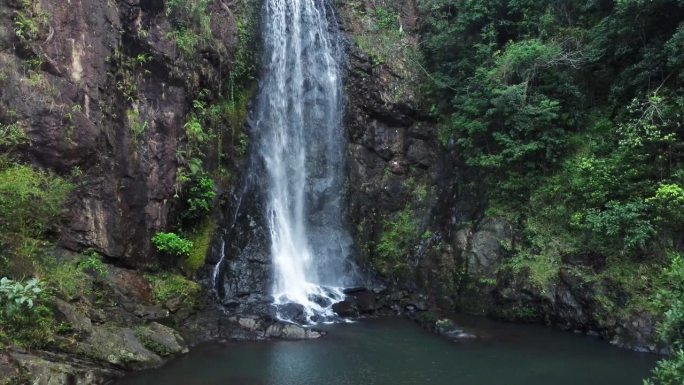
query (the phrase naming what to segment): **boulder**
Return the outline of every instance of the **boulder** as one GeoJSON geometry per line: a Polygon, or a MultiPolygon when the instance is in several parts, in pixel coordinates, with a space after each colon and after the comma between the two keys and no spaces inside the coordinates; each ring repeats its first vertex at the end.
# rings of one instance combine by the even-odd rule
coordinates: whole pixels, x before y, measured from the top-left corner
{"type": "MultiPolygon", "coordinates": [[[[17,379],[30,378],[30,382],[24,382],[34,385],[65,385],[69,384],[88,385],[99,385],[110,384],[114,379],[123,376],[122,372],[115,370],[104,368],[92,363],[67,357],[63,355],[53,354],[36,355],[20,352],[11,352],[12,359],[16,361],[22,368],[25,373],[17,379]]],[[[20,381],[14,383],[25,383],[20,381]]],[[[2,379],[0,379],[0,384],[2,384],[2,379]]]]}
{"type": "Polygon", "coordinates": [[[56,297],[54,301],[56,316],[57,320],[67,322],[76,331],[82,333],[89,333],[92,329],[92,324],[91,319],[86,316],[85,314],[78,310],[72,305],[56,297]]]}
{"type": "Polygon", "coordinates": [[[354,317],[359,315],[359,311],[354,300],[346,299],[345,300],[337,303],[332,306],[332,310],[338,315],[342,317],[354,317]]]}
{"type": "Polygon", "coordinates": [[[135,336],[146,348],[163,357],[178,354],[183,354],[188,352],[188,347],[184,340],[178,332],[173,329],[156,322],[153,322],[147,325],[139,327],[135,329],[135,336]]]}
{"type": "Polygon", "coordinates": [[[303,339],[316,339],[322,336],[321,332],[292,324],[287,324],[277,323],[271,325],[266,329],[265,334],[266,336],[271,338],[290,339],[300,340],[303,339]]]}
{"type": "MultiPolygon", "coordinates": [[[[493,277],[506,254],[506,250],[503,246],[511,243],[513,234],[511,225],[504,218],[488,218],[478,227],[477,231],[472,234],[469,244],[469,248],[466,254],[468,265],[468,271],[471,276],[478,277],[493,277]]],[[[456,239],[459,243],[463,241],[456,239]]]]}
{"type": "Polygon", "coordinates": [[[107,363],[127,370],[136,369],[152,368],[161,364],[162,360],[160,356],[146,348],[138,339],[132,329],[109,326],[94,326],[88,338],[75,344],[73,353],[95,360],[107,363]]]}
{"type": "Polygon", "coordinates": [[[20,383],[24,382],[23,379],[25,378],[26,374],[19,364],[9,353],[4,351],[0,351],[0,385],[11,385],[20,383]]]}

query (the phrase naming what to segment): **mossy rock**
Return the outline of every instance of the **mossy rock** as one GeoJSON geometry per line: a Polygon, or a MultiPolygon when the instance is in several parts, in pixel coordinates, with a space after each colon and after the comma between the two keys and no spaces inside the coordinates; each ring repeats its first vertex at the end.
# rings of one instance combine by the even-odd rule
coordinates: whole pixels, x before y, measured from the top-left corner
{"type": "Polygon", "coordinates": [[[173,329],[155,322],[136,328],[134,332],[139,341],[148,349],[163,357],[187,352],[188,348],[185,342],[178,332],[173,329]]]}

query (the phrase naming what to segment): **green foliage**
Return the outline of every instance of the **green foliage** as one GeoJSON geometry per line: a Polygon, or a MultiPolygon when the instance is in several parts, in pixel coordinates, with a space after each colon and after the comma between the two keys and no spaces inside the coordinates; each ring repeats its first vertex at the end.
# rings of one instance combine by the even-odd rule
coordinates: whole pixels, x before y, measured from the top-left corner
{"type": "Polygon", "coordinates": [[[0,341],[14,343],[31,348],[41,348],[53,341],[57,327],[51,310],[46,306],[47,296],[41,282],[36,279],[31,279],[25,282],[13,281],[5,277],[0,280],[0,341]]]}
{"type": "Polygon", "coordinates": [[[399,15],[395,12],[385,7],[376,7],[373,13],[373,17],[378,27],[385,30],[398,29],[399,25],[399,15]]]}
{"type": "Polygon", "coordinates": [[[15,165],[0,171],[0,233],[4,236],[18,235],[28,237],[39,237],[46,233],[60,217],[62,205],[72,187],[69,182],[49,172],[35,169],[29,166],[21,165],[15,165]]]}
{"type": "Polygon", "coordinates": [[[0,148],[4,151],[8,151],[14,147],[18,145],[23,144],[27,142],[27,138],[25,132],[18,124],[14,123],[9,125],[0,124],[0,148]]]}
{"type": "Polygon", "coordinates": [[[211,245],[211,241],[214,234],[216,224],[211,220],[206,220],[203,225],[199,227],[192,235],[191,238],[193,246],[189,254],[184,263],[184,270],[187,275],[191,276],[195,274],[199,268],[203,266],[211,245]]]}
{"type": "Polygon", "coordinates": [[[178,28],[171,33],[171,35],[175,41],[177,47],[184,56],[190,56],[196,52],[196,50],[200,43],[200,36],[189,30],[185,28],[178,28]]]}
{"type": "Polygon", "coordinates": [[[191,180],[188,188],[187,189],[187,208],[182,214],[182,218],[187,221],[197,220],[209,214],[211,205],[216,195],[214,188],[214,181],[206,174],[200,174],[194,176],[191,180]]]}
{"type": "Polygon", "coordinates": [[[677,184],[661,183],[653,197],[646,199],[646,203],[652,206],[656,213],[658,220],[673,228],[678,229],[684,224],[684,190],[681,186],[677,184]]]}
{"type": "Polygon", "coordinates": [[[50,14],[40,9],[40,2],[32,0],[20,0],[21,7],[14,15],[15,35],[24,42],[29,42],[38,39],[42,31],[49,25],[50,14]]]}
{"type": "Polygon", "coordinates": [[[681,230],[684,176],[684,132],[681,128],[684,114],[684,89],[680,80],[684,69],[680,46],[684,38],[681,21],[684,17],[684,3],[675,0],[625,1],[608,6],[594,2],[568,1],[563,3],[489,0],[478,2],[459,0],[429,0],[419,3],[424,19],[422,51],[431,82],[425,86],[433,115],[441,118],[440,138],[444,145],[455,145],[453,153],[470,177],[459,184],[477,203],[511,219],[524,236],[515,244],[513,267],[527,270],[538,285],[554,277],[563,260],[588,254],[617,265],[648,257],[648,263],[659,263],[667,249],[675,246],[681,230]]]}
{"type": "Polygon", "coordinates": [[[240,90],[244,90],[249,89],[256,78],[257,67],[256,52],[256,48],[258,43],[257,32],[259,21],[259,3],[247,0],[238,0],[240,11],[240,16],[237,20],[237,31],[238,38],[237,47],[233,58],[232,69],[229,75],[230,101],[235,102],[240,100],[240,90]]]}
{"type": "Polygon", "coordinates": [[[147,121],[143,120],[140,115],[139,107],[134,104],[133,108],[129,109],[126,114],[129,128],[131,133],[131,137],[134,143],[139,143],[143,137],[149,126],[147,121]]]}
{"type": "Polygon", "coordinates": [[[170,17],[174,26],[174,30],[171,35],[182,55],[189,57],[193,55],[202,44],[209,44],[212,42],[211,21],[210,16],[207,11],[208,0],[167,0],[165,14],[170,17]]]}
{"type": "Polygon", "coordinates": [[[510,269],[515,273],[526,273],[530,282],[541,292],[545,292],[548,286],[558,275],[560,265],[560,261],[553,255],[542,255],[544,254],[535,255],[527,254],[523,252],[517,254],[506,263],[505,267],[510,269]]]}
{"type": "Polygon", "coordinates": [[[50,287],[54,289],[56,295],[68,301],[72,301],[89,296],[92,292],[92,281],[82,268],[79,265],[77,261],[72,261],[58,260],[54,258],[47,258],[40,262],[38,269],[41,270],[46,283],[50,287]]]}
{"type": "Polygon", "coordinates": [[[679,349],[675,352],[671,358],[662,360],[657,363],[657,367],[653,371],[653,377],[644,381],[644,385],[679,385],[684,383],[684,350],[679,349]]]}
{"type": "Polygon", "coordinates": [[[6,277],[3,277],[0,281],[0,294],[5,311],[9,313],[19,312],[25,308],[29,310],[33,309],[34,305],[34,302],[37,302],[38,297],[43,291],[39,281],[35,278],[28,281],[24,284],[10,280],[6,277]]]}
{"type": "MultiPolygon", "coordinates": [[[[188,149],[187,154],[188,158],[192,158],[196,154],[200,152],[200,146],[206,142],[209,138],[209,136],[205,130],[200,120],[196,114],[191,114],[188,120],[184,126],[186,137],[188,144],[188,149]]],[[[204,104],[198,104],[201,102],[197,101],[195,103],[195,108],[202,112],[204,109],[204,104]],[[197,108],[198,105],[202,108],[197,108]]]]}
{"type": "Polygon", "coordinates": [[[663,271],[663,282],[655,298],[656,304],[660,310],[664,310],[664,318],[657,328],[661,340],[671,346],[673,351],[671,356],[660,361],[654,370],[652,378],[644,382],[648,385],[672,385],[684,383],[684,258],[678,253],[670,253],[671,265],[663,271]]]}
{"type": "Polygon", "coordinates": [[[71,184],[64,179],[55,175],[51,172],[38,170],[31,167],[10,162],[4,168],[0,167],[0,269],[11,277],[20,277],[32,274],[37,258],[47,246],[46,240],[51,238],[58,229],[58,225],[62,216],[62,205],[72,188],[71,184]]]}
{"type": "Polygon", "coordinates": [[[684,258],[679,253],[671,253],[670,256],[671,261],[670,266],[664,269],[663,274],[663,282],[655,298],[656,303],[665,316],[658,328],[659,335],[662,341],[670,344],[676,348],[684,348],[684,258]]]}
{"type": "Polygon", "coordinates": [[[423,17],[422,52],[430,81],[425,87],[432,115],[440,119],[440,141],[449,149],[467,177],[459,182],[459,191],[487,210],[487,215],[503,215],[511,221],[519,234],[503,269],[542,292],[559,279],[559,269],[594,288],[599,309],[594,309],[595,316],[604,313],[625,320],[644,312],[662,318],[659,330],[665,344],[674,348],[672,357],[661,362],[648,384],[684,384],[684,355],[681,351],[684,338],[684,262],[670,250],[680,250],[684,207],[684,56],[681,48],[684,41],[684,2],[677,0],[629,0],[610,2],[563,1],[559,2],[483,0],[426,0],[419,3],[423,17]],[[658,272],[669,254],[671,264],[662,275],[658,272]]]}
{"type": "Polygon", "coordinates": [[[353,19],[354,39],[356,46],[367,56],[372,66],[381,66],[388,69],[396,78],[384,79],[384,85],[387,91],[383,96],[385,103],[398,103],[415,98],[424,72],[421,65],[421,55],[417,47],[416,41],[404,32],[400,15],[400,7],[396,2],[386,1],[369,3],[355,1],[345,6],[353,19]]]}
{"type": "Polygon", "coordinates": [[[201,289],[199,284],[189,280],[179,275],[166,273],[158,275],[151,275],[145,276],[152,287],[154,297],[157,302],[162,304],[171,299],[178,299],[185,306],[192,307],[198,304],[199,296],[201,289]]]}
{"type": "Polygon", "coordinates": [[[170,255],[175,256],[188,257],[193,246],[193,242],[180,237],[174,233],[163,233],[159,232],[152,238],[152,242],[158,251],[170,255]]]}
{"type": "Polygon", "coordinates": [[[89,253],[91,254],[86,254],[82,260],[78,261],[78,266],[80,270],[87,273],[91,273],[100,278],[104,278],[108,276],[109,273],[107,268],[99,256],[95,253],[89,253]]]}
{"type": "Polygon", "coordinates": [[[411,250],[419,241],[421,237],[421,231],[419,222],[412,217],[412,213],[409,206],[396,215],[394,219],[388,219],[383,222],[383,230],[379,237],[372,260],[372,262],[379,271],[385,274],[399,273],[407,269],[406,261],[407,257],[411,250]]]}
{"type": "Polygon", "coordinates": [[[605,239],[620,239],[623,250],[628,251],[640,248],[644,248],[649,240],[656,234],[656,230],[647,216],[647,205],[642,202],[623,202],[609,201],[602,210],[596,209],[588,209],[585,216],[585,227],[595,234],[605,239]]]}

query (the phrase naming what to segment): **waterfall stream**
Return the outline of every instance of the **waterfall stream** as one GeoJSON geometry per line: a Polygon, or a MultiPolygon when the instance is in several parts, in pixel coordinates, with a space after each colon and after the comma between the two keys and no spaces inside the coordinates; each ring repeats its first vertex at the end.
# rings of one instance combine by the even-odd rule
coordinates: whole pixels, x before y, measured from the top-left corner
{"type": "Polygon", "coordinates": [[[330,306],[344,298],[341,288],[354,282],[353,266],[349,260],[352,240],[344,225],[342,192],[345,180],[345,140],[342,129],[342,80],[340,64],[341,52],[337,26],[331,6],[322,0],[266,0],[263,32],[264,40],[264,65],[254,121],[259,140],[254,148],[263,161],[266,171],[264,189],[266,220],[271,240],[271,254],[274,272],[272,293],[281,319],[290,320],[290,316],[281,310],[288,304],[302,305],[306,322],[325,322],[335,316],[330,306]]]}

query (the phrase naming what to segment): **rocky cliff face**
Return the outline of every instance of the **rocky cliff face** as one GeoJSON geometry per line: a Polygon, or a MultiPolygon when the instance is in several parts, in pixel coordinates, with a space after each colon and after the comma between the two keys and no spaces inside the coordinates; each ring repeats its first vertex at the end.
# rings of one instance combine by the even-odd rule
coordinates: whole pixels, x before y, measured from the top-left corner
{"type": "Polygon", "coordinates": [[[31,143],[23,151],[24,159],[37,166],[76,176],[79,183],[68,207],[69,217],[60,244],[73,251],[90,248],[127,265],[145,265],[154,261],[149,240],[154,233],[168,226],[174,210],[173,197],[176,192],[177,152],[185,139],[183,127],[193,99],[201,88],[216,92],[229,68],[237,33],[233,13],[219,2],[211,2],[210,15],[215,43],[200,50],[189,57],[181,51],[173,38],[173,28],[162,1],[131,0],[112,2],[81,0],[68,2],[3,0],[0,5],[0,123],[18,123],[28,134],[31,143]]]}

